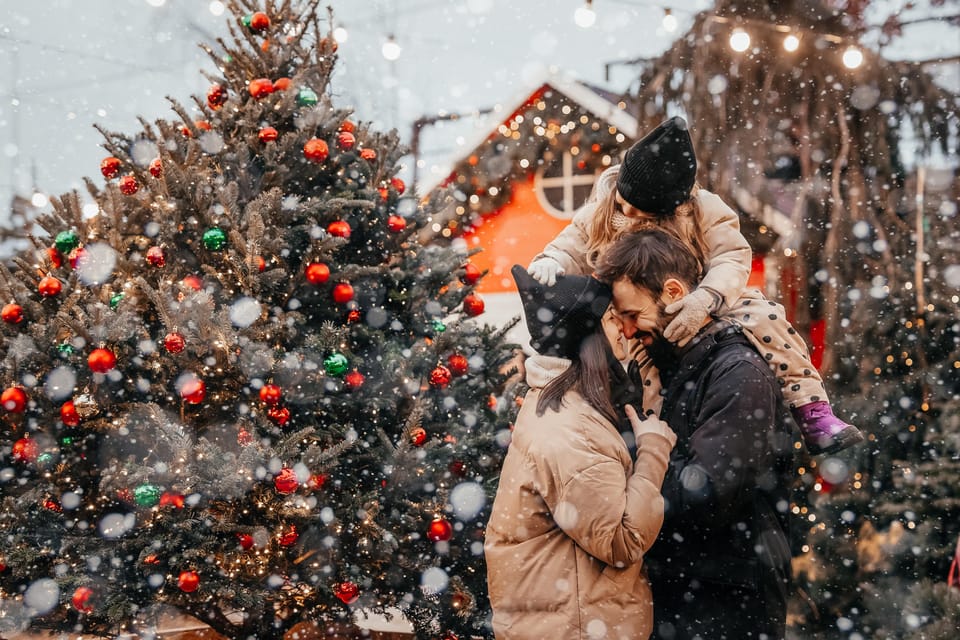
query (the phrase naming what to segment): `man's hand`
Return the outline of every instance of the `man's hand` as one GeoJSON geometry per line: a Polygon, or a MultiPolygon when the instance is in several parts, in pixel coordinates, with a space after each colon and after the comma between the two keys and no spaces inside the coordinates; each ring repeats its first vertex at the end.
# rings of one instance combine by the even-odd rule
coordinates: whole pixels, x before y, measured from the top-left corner
{"type": "Polygon", "coordinates": [[[654,434],[663,437],[669,441],[672,448],[676,443],[677,437],[667,423],[655,416],[650,416],[640,417],[632,405],[626,405],[625,409],[627,416],[630,421],[638,447],[642,436],[649,434],[654,434]]]}
{"type": "Polygon", "coordinates": [[[556,282],[557,276],[565,274],[565,271],[558,261],[552,258],[545,257],[531,263],[528,269],[528,273],[541,284],[548,286],[553,286],[556,282]]]}
{"type": "Polygon", "coordinates": [[[664,312],[668,314],[677,314],[664,330],[663,337],[668,341],[682,346],[699,331],[710,313],[716,310],[719,305],[718,295],[708,290],[698,288],[665,308],[664,312]]]}

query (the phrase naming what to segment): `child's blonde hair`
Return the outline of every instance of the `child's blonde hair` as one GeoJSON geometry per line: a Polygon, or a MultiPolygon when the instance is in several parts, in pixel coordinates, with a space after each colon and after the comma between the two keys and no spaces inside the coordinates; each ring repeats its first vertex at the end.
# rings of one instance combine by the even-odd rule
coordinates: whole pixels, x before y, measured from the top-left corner
{"type": "Polygon", "coordinates": [[[697,184],[692,187],[689,199],[677,206],[672,214],[656,217],[651,221],[638,221],[624,227],[615,225],[617,182],[621,165],[615,165],[603,171],[585,205],[594,207],[594,211],[588,231],[587,248],[587,262],[593,269],[601,252],[622,234],[652,225],[670,231],[687,245],[705,270],[707,249],[702,227],[698,200],[695,196],[700,188],[697,184]]]}

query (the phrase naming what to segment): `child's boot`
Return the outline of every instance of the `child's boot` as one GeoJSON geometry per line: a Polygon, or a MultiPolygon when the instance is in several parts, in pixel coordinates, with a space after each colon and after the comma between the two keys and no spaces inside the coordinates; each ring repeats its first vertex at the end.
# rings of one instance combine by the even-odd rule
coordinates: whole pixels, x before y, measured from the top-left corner
{"type": "Polygon", "coordinates": [[[800,429],[808,451],[813,455],[835,453],[863,441],[864,437],[861,431],[856,427],[846,423],[835,416],[829,403],[825,401],[817,401],[797,407],[792,410],[795,419],[800,429]]]}

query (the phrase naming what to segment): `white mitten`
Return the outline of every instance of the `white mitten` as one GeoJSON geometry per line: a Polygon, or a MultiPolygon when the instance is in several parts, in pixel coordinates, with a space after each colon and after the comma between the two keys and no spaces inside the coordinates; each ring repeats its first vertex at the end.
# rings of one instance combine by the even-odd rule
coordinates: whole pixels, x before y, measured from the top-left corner
{"type": "Polygon", "coordinates": [[[536,260],[529,265],[528,273],[541,284],[548,286],[553,286],[556,282],[557,276],[565,274],[565,270],[556,259],[546,257],[536,260]]]}
{"type": "Polygon", "coordinates": [[[643,435],[654,434],[663,438],[669,442],[671,447],[675,446],[677,438],[675,433],[666,422],[653,415],[640,417],[633,406],[629,404],[625,406],[625,411],[631,425],[635,438],[639,442],[643,435]]]}
{"type": "Polygon", "coordinates": [[[668,314],[677,314],[664,330],[663,337],[668,341],[682,346],[700,330],[709,314],[719,306],[719,296],[709,290],[698,288],[688,294],[679,300],[667,306],[664,311],[668,314]]]}

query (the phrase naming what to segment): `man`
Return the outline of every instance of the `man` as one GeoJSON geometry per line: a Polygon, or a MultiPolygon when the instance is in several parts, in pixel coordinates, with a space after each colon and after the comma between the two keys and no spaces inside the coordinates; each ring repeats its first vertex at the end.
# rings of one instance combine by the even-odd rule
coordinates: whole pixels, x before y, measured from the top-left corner
{"type": "Polygon", "coordinates": [[[774,373],[733,322],[708,317],[697,334],[684,344],[671,344],[661,336],[670,319],[663,309],[695,288],[702,274],[699,262],[681,241],[663,230],[649,229],[626,234],[602,254],[595,276],[612,284],[614,302],[626,337],[640,341],[659,370],[663,386],[663,407],[660,417],[677,433],[678,439],[663,486],[666,518],[657,542],[646,557],[654,598],[654,637],[665,640],[782,639],[785,634],[786,601],[790,579],[790,552],[787,533],[789,492],[793,471],[793,437],[785,420],[786,411],[774,373]]]}

